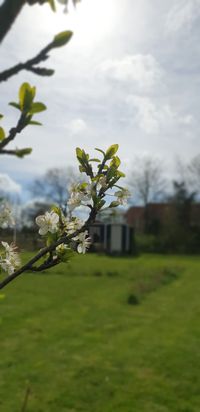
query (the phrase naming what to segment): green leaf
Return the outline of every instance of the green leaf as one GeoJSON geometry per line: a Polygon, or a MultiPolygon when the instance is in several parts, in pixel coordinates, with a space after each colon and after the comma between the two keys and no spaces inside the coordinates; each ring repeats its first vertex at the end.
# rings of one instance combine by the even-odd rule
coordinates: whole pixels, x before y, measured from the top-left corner
{"type": "Polygon", "coordinates": [[[119,146],[118,144],[113,144],[115,145],[112,145],[107,149],[106,154],[106,156],[105,154],[107,160],[112,158],[118,150],[119,146]]]}
{"type": "Polygon", "coordinates": [[[21,111],[23,111],[28,112],[30,109],[32,103],[35,96],[36,89],[31,87],[30,84],[25,82],[25,83],[22,84],[19,90],[19,103],[21,111]]]}
{"type": "Polygon", "coordinates": [[[59,216],[61,211],[60,208],[56,205],[52,205],[51,207],[51,211],[52,211],[58,214],[59,216]]]}
{"type": "Polygon", "coordinates": [[[51,45],[52,49],[53,48],[61,47],[68,43],[71,38],[73,34],[73,32],[71,31],[65,31],[60,33],[55,36],[51,45]]]}
{"type": "Polygon", "coordinates": [[[115,207],[119,206],[119,202],[118,201],[114,201],[110,203],[109,208],[115,207]]]}
{"type": "Polygon", "coordinates": [[[107,172],[107,179],[109,180],[116,176],[117,172],[115,167],[110,167],[107,172]]]}
{"type": "Polygon", "coordinates": [[[120,177],[126,177],[126,176],[123,172],[119,171],[117,171],[117,175],[120,177]]]}
{"type": "Polygon", "coordinates": [[[0,119],[4,118],[3,117],[2,113],[1,115],[0,113],[0,119]]]}
{"type": "Polygon", "coordinates": [[[29,111],[32,114],[38,113],[46,110],[47,108],[43,103],[39,102],[34,102],[34,104],[33,102],[29,111]]]}
{"type": "Polygon", "coordinates": [[[50,69],[38,67],[32,67],[28,69],[30,71],[38,75],[43,76],[51,76],[56,72],[52,69],[50,69]]]}
{"type": "Polygon", "coordinates": [[[40,122],[31,120],[32,121],[28,121],[30,122],[27,124],[32,125],[42,126],[42,122],[41,124],[40,122]]]}
{"type": "Polygon", "coordinates": [[[0,129],[0,141],[4,140],[5,136],[5,132],[3,128],[1,126],[0,129]]]}
{"type": "Polygon", "coordinates": [[[88,163],[89,157],[88,153],[87,155],[86,153],[83,149],[82,152],[82,158],[85,163],[88,163]]]}
{"type": "Polygon", "coordinates": [[[97,158],[93,158],[88,161],[92,162],[96,162],[100,163],[101,161],[97,158]]]}
{"type": "Polygon", "coordinates": [[[10,102],[9,105],[21,111],[20,106],[18,103],[14,102],[10,102]]]}
{"type": "Polygon", "coordinates": [[[54,11],[55,13],[56,9],[56,8],[54,0],[47,0],[47,1],[49,4],[53,12],[54,11]]]}
{"type": "Polygon", "coordinates": [[[110,164],[110,166],[112,166],[116,168],[118,168],[120,166],[121,162],[118,156],[114,156],[110,164]]]}
{"type": "Polygon", "coordinates": [[[78,146],[76,149],[76,155],[78,160],[82,160],[82,151],[78,146]]]}
{"type": "Polygon", "coordinates": [[[95,148],[96,151],[98,151],[104,155],[102,156],[105,156],[105,152],[102,150],[98,148],[95,148]]]}
{"type": "Polygon", "coordinates": [[[89,183],[84,182],[82,184],[81,182],[78,186],[80,190],[85,190],[87,188],[88,184],[89,183]]]}
{"type": "Polygon", "coordinates": [[[82,173],[85,172],[86,168],[85,170],[85,167],[80,165],[79,167],[79,171],[82,173]]]}
{"type": "Polygon", "coordinates": [[[46,245],[49,246],[57,240],[57,234],[55,233],[50,233],[48,232],[46,236],[46,245]]]}
{"type": "Polygon", "coordinates": [[[30,154],[32,152],[32,148],[26,148],[22,149],[16,149],[16,156],[20,157],[21,158],[22,158],[26,155],[30,154]]]}

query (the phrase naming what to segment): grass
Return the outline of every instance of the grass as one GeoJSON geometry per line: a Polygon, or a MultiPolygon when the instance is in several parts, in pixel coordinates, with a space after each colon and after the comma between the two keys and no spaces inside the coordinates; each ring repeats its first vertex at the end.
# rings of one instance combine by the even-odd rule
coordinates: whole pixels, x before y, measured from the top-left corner
{"type": "Polygon", "coordinates": [[[76,257],[69,265],[62,265],[42,274],[25,274],[0,292],[0,411],[5,412],[21,412],[26,391],[30,389],[26,412],[200,412],[200,320],[200,258],[150,255],[137,258],[111,258],[102,256],[88,255],[76,257]],[[130,294],[137,296],[139,305],[129,304],[130,294]]]}

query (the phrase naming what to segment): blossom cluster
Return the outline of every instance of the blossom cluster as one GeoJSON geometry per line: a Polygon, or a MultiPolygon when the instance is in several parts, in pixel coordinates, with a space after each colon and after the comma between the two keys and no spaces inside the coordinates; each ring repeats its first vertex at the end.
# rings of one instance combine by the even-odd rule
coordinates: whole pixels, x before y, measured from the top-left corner
{"type": "MultiPolygon", "coordinates": [[[[125,175],[119,170],[120,160],[116,154],[119,145],[112,145],[105,152],[100,149],[95,149],[103,155],[102,160],[95,158],[90,159],[89,155],[84,150],[77,148],[76,153],[79,164],[79,169],[81,173],[85,173],[86,177],[85,181],[81,183],[75,184],[71,187],[69,199],[66,206],[66,214],[59,206],[53,206],[51,210],[43,214],[36,217],[36,223],[39,228],[39,233],[46,244],[43,255],[47,259],[38,267],[31,268],[34,270],[43,270],[61,262],[67,262],[74,251],[85,254],[92,242],[87,231],[89,224],[93,223],[97,214],[102,210],[126,204],[127,200],[130,195],[128,190],[118,185],[118,180],[125,175]],[[75,209],[81,206],[84,206],[90,209],[89,217],[86,222],[73,215],[75,209]],[[109,202],[109,196],[115,197],[113,201],[109,202]],[[97,163],[97,167],[93,167],[93,162],[97,163]]],[[[20,260],[15,245],[2,242],[3,251],[0,255],[0,268],[10,275],[20,266],[20,260]]],[[[7,227],[14,223],[9,206],[5,205],[0,208],[0,227],[7,227]]],[[[39,253],[38,261],[42,254],[39,253]]]]}
{"type": "Polygon", "coordinates": [[[3,250],[1,254],[0,255],[0,267],[6,272],[10,275],[20,266],[20,259],[18,254],[16,250],[18,248],[13,244],[9,245],[7,242],[3,242],[3,240],[1,243],[3,247],[3,250]]]}
{"type": "MultiPolygon", "coordinates": [[[[58,238],[64,235],[71,236],[71,240],[77,244],[77,249],[78,253],[86,253],[86,251],[90,245],[90,239],[88,236],[88,231],[86,230],[77,234],[75,233],[78,231],[84,226],[84,222],[80,219],[76,217],[70,219],[64,216],[60,209],[56,208],[55,207],[55,211],[53,210],[37,217],[36,218],[36,223],[39,227],[39,234],[43,236],[47,236],[53,233],[58,238]]],[[[66,253],[70,248],[66,245],[62,243],[58,247],[57,245],[56,251],[58,255],[63,254],[64,250],[66,253]]]]}
{"type": "Polygon", "coordinates": [[[6,202],[2,202],[0,205],[0,227],[3,228],[12,227],[15,223],[14,218],[13,218],[11,209],[10,205],[6,202]]]}

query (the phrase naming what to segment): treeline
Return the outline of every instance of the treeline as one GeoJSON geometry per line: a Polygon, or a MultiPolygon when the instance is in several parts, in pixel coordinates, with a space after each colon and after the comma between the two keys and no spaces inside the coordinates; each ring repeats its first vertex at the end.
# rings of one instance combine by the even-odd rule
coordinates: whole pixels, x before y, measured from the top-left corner
{"type": "Polygon", "coordinates": [[[172,180],[170,188],[170,183],[165,177],[162,163],[157,160],[148,157],[135,162],[134,169],[129,183],[133,191],[133,195],[132,202],[136,204],[130,208],[127,213],[127,220],[135,229],[136,246],[140,251],[157,252],[200,253],[200,155],[198,155],[187,164],[179,163],[178,167],[179,171],[177,180],[172,180]],[[141,206],[136,205],[139,199],[141,206]]]}

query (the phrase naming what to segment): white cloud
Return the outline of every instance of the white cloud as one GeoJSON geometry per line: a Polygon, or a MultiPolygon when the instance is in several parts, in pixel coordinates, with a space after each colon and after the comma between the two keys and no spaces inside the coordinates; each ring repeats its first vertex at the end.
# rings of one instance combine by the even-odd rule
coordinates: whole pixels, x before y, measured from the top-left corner
{"type": "Polygon", "coordinates": [[[200,0],[179,0],[179,1],[175,3],[169,12],[167,16],[166,24],[166,28],[167,32],[176,32],[183,28],[185,29],[191,26],[191,25],[200,15],[200,0]]]}
{"type": "Polygon", "coordinates": [[[10,177],[8,174],[1,173],[0,176],[0,191],[7,194],[19,194],[21,191],[21,186],[12,179],[10,177]]]}
{"type": "MultiPolygon", "coordinates": [[[[10,149],[15,148],[15,143],[21,147],[29,146],[33,148],[33,154],[22,159],[1,156],[1,172],[6,173],[26,187],[35,175],[44,173],[47,168],[76,164],[75,149],[79,145],[90,153],[94,146],[105,148],[115,142],[120,144],[120,154],[124,169],[132,152],[147,152],[160,154],[172,158],[174,153],[178,153],[187,159],[195,155],[199,149],[199,121],[198,110],[200,97],[197,92],[199,85],[199,40],[200,26],[197,19],[200,13],[199,0],[183,0],[153,1],[145,0],[103,1],[117,7],[117,24],[107,15],[107,11],[98,0],[86,0],[95,10],[97,3],[102,12],[98,25],[105,34],[105,13],[110,32],[100,38],[95,31],[96,19],[92,21],[92,28],[88,23],[92,15],[85,10],[84,0],[82,8],[86,17],[79,28],[80,18],[78,8],[73,15],[78,17],[72,41],[64,48],[53,51],[46,67],[54,68],[56,72],[52,78],[35,77],[32,73],[24,72],[6,82],[1,84],[1,93],[2,99],[0,111],[4,114],[4,127],[8,130],[17,123],[17,112],[6,104],[10,101],[15,100],[19,86],[25,80],[37,86],[38,99],[48,104],[48,110],[36,116],[43,124],[42,128],[28,127],[10,145],[10,149]],[[84,24],[88,33],[85,38],[84,24]]],[[[56,32],[72,28],[69,23],[69,14],[61,19],[61,15],[52,13],[47,5],[30,7],[26,5],[1,46],[3,69],[32,57],[49,42],[56,32]],[[31,26],[32,20],[38,23],[31,26]],[[24,37],[25,32],[30,35],[24,37]]]]}
{"type": "Polygon", "coordinates": [[[133,55],[128,55],[120,59],[116,60],[109,59],[103,62],[100,68],[101,72],[110,80],[117,81],[123,83],[127,83],[131,86],[131,82],[135,88],[135,86],[142,91],[149,91],[153,89],[156,84],[161,82],[163,71],[161,67],[154,57],[150,54],[137,54],[133,55]]]}
{"type": "Polygon", "coordinates": [[[188,126],[192,124],[193,118],[190,114],[182,115],[176,112],[168,103],[162,104],[146,96],[129,95],[126,100],[129,106],[131,106],[136,111],[135,116],[135,120],[140,129],[144,131],[148,134],[156,134],[165,130],[172,128],[181,124],[188,126]]]}
{"type": "Polygon", "coordinates": [[[69,132],[73,135],[77,135],[81,134],[87,130],[87,125],[85,121],[81,118],[76,118],[72,120],[71,121],[66,127],[69,132]]]}

